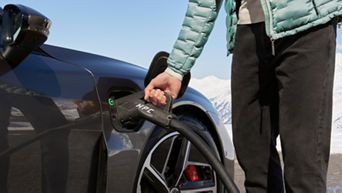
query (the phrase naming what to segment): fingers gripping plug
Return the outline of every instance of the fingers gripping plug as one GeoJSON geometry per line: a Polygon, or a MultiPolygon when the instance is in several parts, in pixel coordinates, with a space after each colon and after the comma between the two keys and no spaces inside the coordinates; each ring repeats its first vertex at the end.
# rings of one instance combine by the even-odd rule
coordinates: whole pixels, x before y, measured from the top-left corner
{"type": "Polygon", "coordinates": [[[162,127],[168,128],[172,117],[172,112],[171,114],[173,100],[171,96],[167,94],[165,94],[167,100],[166,105],[164,109],[157,107],[150,103],[144,100],[144,93],[145,92],[141,91],[118,99],[111,97],[107,100],[110,107],[110,115],[112,124],[115,129],[121,132],[133,132],[140,128],[139,125],[145,120],[147,120],[162,127]]]}

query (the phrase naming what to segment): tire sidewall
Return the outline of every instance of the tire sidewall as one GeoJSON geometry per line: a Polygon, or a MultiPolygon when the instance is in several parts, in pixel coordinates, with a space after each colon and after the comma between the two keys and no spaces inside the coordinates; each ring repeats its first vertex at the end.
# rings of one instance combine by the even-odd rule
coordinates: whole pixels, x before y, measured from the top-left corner
{"type": "MultiPolygon", "coordinates": [[[[156,144],[166,136],[172,133],[177,132],[169,129],[164,129],[160,127],[157,126],[153,131],[148,141],[145,146],[141,156],[140,155],[140,159],[138,169],[136,174],[134,193],[138,192],[137,191],[138,182],[140,177],[141,170],[143,167],[145,161],[150,152],[154,149],[156,144]]],[[[191,116],[187,115],[182,115],[177,118],[177,119],[190,126],[196,131],[196,133],[200,135],[207,143],[213,150],[216,154],[218,158],[219,160],[220,158],[218,148],[217,148],[213,138],[210,133],[208,128],[203,125],[199,120],[191,116]]],[[[223,193],[223,185],[219,181],[217,178],[217,175],[215,175],[217,186],[217,193],[223,193]]]]}

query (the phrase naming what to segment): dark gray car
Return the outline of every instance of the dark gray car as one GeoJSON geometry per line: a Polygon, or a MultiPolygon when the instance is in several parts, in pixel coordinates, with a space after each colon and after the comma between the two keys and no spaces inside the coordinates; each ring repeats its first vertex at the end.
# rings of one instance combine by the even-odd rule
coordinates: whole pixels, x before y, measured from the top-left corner
{"type": "MultiPolygon", "coordinates": [[[[1,13],[0,78],[0,193],[34,192],[55,193],[71,192],[148,193],[178,192],[187,193],[223,192],[222,186],[218,181],[210,165],[190,143],[176,132],[163,129],[147,121],[134,122],[126,130],[119,130],[113,126],[108,101],[110,97],[119,98],[144,89],[144,80],[147,70],[129,63],[88,53],[43,44],[47,37],[50,21],[40,13],[21,5],[7,5],[1,13]]],[[[220,158],[231,175],[233,175],[234,150],[227,131],[219,119],[216,111],[208,100],[196,90],[188,88],[182,97],[176,100],[173,105],[173,113],[182,121],[195,127],[220,158]]]]}

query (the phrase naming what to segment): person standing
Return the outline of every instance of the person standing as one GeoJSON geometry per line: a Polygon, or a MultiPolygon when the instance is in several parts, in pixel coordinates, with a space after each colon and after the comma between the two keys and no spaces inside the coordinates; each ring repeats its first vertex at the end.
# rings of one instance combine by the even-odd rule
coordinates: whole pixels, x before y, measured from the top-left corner
{"type": "MultiPolygon", "coordinates": [[[[333,80],[336,48],[336,26],[342,15],[342,1],[332,0],[312,0],[308,1],[294,0],[273,1],[265,0],[225,0],[225,8],[227,15],[227,40],[228,54],[233,53],[231,75],[233,140],[238,161],[245,173],[245,187],[247,193],[283,193],[286,189],[286,193],[322,193],[326,192],[327,169],[329,160],[331,125],[333,80]],[[284,165],[284,181],[278,153],[276,149],[276,138],[280,135],[284,165]]],[[[164,91],[176,99],[180,88],[183,75],[189,71],[201,53],[211,31],[223,0],[190,0],[187,11],[181,31],[168,60],[168,68],[151,81],[145,89],[145,99],[159,106],[165,105],[166,101],[164,91]]]]}

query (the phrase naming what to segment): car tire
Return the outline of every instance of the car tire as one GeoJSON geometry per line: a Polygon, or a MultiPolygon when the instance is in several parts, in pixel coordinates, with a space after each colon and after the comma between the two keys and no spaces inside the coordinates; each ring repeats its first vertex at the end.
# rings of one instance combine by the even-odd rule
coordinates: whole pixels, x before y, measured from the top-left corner
{"type": "MultiPolygon", "coordinates": [[[[217,180],[216,175],[211,166],[192,144],[177,132],[163,129],[157,127],[154,131],[146,145],[142,155],[136,181],[136,193],[223,193],[222,184],[217,180]],[[193,175],[194,171],[195,167],[198,175],[193,175]]],[[[216,145],[207,127],[204,126],[199,120],[192,116],[184,115],[179,117],[179,120],[186,124],[190,128],[196,131],[213,150],[220,159],[217,146],[216,145]]]]}

